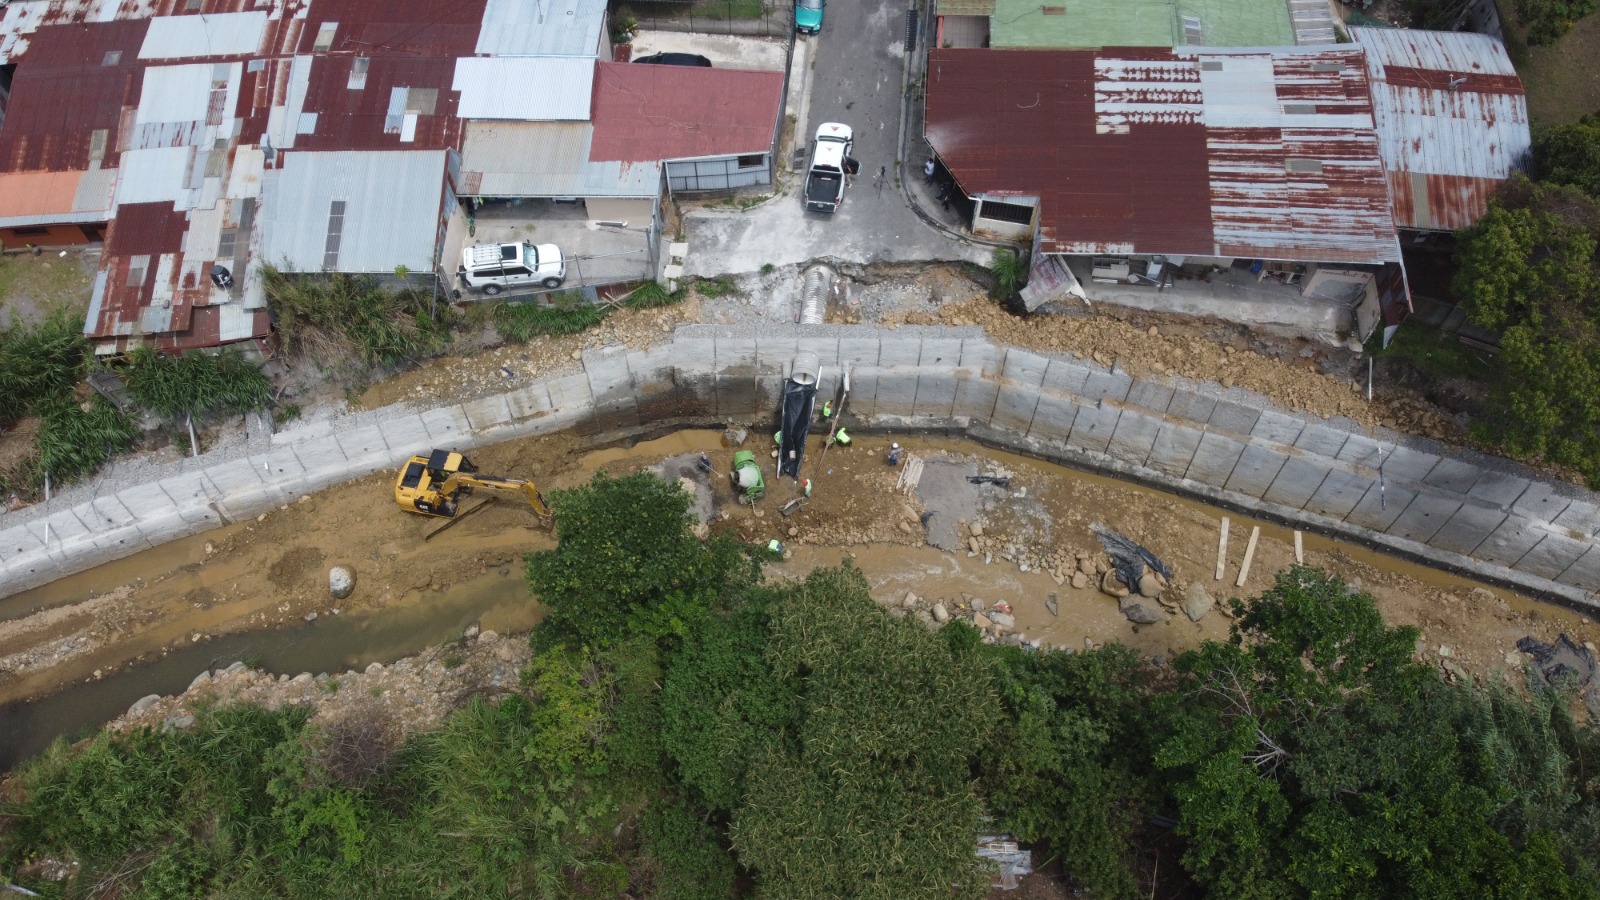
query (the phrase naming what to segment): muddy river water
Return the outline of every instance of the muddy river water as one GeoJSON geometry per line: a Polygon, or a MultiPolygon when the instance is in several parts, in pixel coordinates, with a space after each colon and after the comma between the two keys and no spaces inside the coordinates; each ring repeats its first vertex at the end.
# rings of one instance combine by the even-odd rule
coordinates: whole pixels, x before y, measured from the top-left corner
{"type": "MultiPolygon", "coordinates": [[[[199,672],[242,660],[274,673],[334,673],[396,659],[458,637],[470,624],[505,634],[526,632],[541,615],[522,578],[521,554],[553,545],[526,510],[499,504],[424,542],[421,521],[395,510],[387,476],[377,475],[331,489],[257,520],[190,537],[0,601],[0,768],[9,768],[61,735],[86,734],[146,695],[180,693],[199,672]],[[325,591],[326,569],[337,561],[357,570],[358,590],[348,601],[331,601],[325,591]]],[[[536,476],[546,490],[579,485],[599,468],[618,473],[665,461],[663,475],[699,481],[700,500],[715,529],[762,544],[783,539],[792,557],[769,568],[769,577],[796,578],[815,567],[849,562],[862,570],[880,601],[897,606],[908,592],[956,610],[972,601],[1010,603],[1018,630],[1029,638],[1067,649],[1116,640],[1163,659],[1227,632],[1230,619],[1215,611],[1195,623],[1179,611],[1152,625],[1133,626],[1111,598],[1092,587],[1075,590],[1063,574],[1018,563],[1099,551],[1091,526],[1112,527],[1148,547],[1172,567],[1176,584],[1201,583],[1217,600],[1260,593],[1294,558],[1294,532],[1164,493],[953,439],[899,436],[910,455],[899,469],[883,462],[889,438],[866,437],[807,459],[815,494],[799,514],[783,518],[778,508],[797,493],[793,483],[769,481],[768,497],[753,510],[733,503],[724,478],[698,478],[689,461],[703,451],[726,473],[731,454],[716,431],[682,431],[638,444],[588,451],[569,437],[532,439],[483,448],[472,454],[484,472],[536,476]],[[1219,525],[1225,514],[1232,521],[1226,578],[1214,579],[1219,525]],[[1251,527],[1262,529],[1248,578],[1235,587],[1251,527]],[[973,473],[1010,477],[1006,488],[967,483],[973,473]],[[970,552],[973,522],[980,523],[986,549],[970,552]],[[900,484],[913,460],[922,478],[913,489],[900,484]]],[[[1508,669],[1515,640],[1530,633],[1546,641],[1562,630],[1584,641],[1600,637],[1595,625],[1577,613],[1345,543],[1307,534],[1301,540],[1307,563],[1330,569],[1372,593],[1389,622],[1421,627],[1420,653],[1439,659],[1439,651],[1477,676],[1508,669]]]]}

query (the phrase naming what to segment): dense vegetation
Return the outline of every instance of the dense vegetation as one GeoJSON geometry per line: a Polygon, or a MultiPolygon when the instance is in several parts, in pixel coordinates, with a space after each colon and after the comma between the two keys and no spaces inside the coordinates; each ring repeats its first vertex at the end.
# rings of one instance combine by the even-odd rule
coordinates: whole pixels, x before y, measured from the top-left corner
{"type": "Polygon", "coordinates": [[[1458,271],[1454,286],[1475,325],[1501,334],[1488,409],[1474,424],[1475,437],[1494,444],[1514,458],[1546,461],[1578,470],[1593,487],[1600,487],[1600,296],[1600,210],[1594,191],[1600,188],[1600,126],[1592,116],[1576,124],[1537,131],[1534,145],[1536,182],[1517,176],[1501,188],[1481,221],[1458,234],[1458,271]]]}
{"type": "Polygon", "coordinates": [[[241,412],[263,408],[271,401],[272,393],[271,382],[258,367],[240,355],[229,353],[216,355],[194,352],[173,356],[142,346],[129,355],[130,368],[126,380],[127,391],[141,406],[160,416],[198,415],[211,412],[241,412]]]}
{"type": "Polygon", "coordinates": [[[1233,898],[1366,897],[1595,897],[1600,891],[1600,780],[1592,769],[1600,738],[1569,718],[1563,698],[1547,691],[1451,684],[1413,658],[1416,631],[1384,626],[1369,597],[1316,570],[1294,567],[1251,602],[1234,601],[1233,634],[1161,667],[1118,645],[1083,653],[993,647],[960,622],[936,631],[881,610],[854,568],[818,570],[799,583],[765,583],[749,547],[689,533],[686,494],[643,473],[554,494],[560,546],[527,560],[534,591],[550,608],[517,693],[469,701],[445,726],[390,752],[374,721],[310,727],[305,710],[210,709],[190,729],[98,737],[75,750],[59,744],[8,783],[0,816],[0,876],[52,896],[193,897],[983,897],[989,877],[972,852],[979,831],[1011,830],[1098,897],[1151,897],[1150,846],[1164,817],[1175,821],[1184,872],[1209,896],[1233,898]],[[44,863],[82,865],[65,883],[40,877],[44,863]]]}
{"type": "Polygon", "coordinates": [[[1536,45],[1553,43],[1569,32],[1576,21],[1595,12],[1600,3],[1595,0],[1515,0],[1516,17],[1525,31],[1525,39],[1529,44],[1536,45]]]}
{"type": "Polygon", "coordinates": [[[284,351],[294,357],[312,359],[334,368],[354,361],[370,366],[395,364],[442,351],[449,343],[449,318],[435,315],[444,304],[433,304],[431,296],[414,290],[388,291],[375,278],[337,273],[320,276],[304,276],[282,272],[267,265],[262,272],[264,289],[284,351]]]}

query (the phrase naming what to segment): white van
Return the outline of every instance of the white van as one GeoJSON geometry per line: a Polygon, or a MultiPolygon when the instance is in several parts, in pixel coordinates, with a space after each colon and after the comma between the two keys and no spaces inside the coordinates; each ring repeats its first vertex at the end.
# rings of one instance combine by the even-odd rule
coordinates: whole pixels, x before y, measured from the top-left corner
{"type": "Polygon", "coordinates": [[[533,245],[530,241],[521,243],[477,244],[465,247],[457,274],[464,286],[493,296],[511,287],[536,284],[552,289],[561,286],[566,274],[565,258],[561,250],[554,244],[533,245]]]}

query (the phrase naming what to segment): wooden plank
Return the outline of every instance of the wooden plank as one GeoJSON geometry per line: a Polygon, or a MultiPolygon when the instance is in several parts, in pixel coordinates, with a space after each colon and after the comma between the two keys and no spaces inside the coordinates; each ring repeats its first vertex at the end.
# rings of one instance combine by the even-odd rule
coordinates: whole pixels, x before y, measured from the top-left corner
{"type": "Polygon", "coordinates": [[[1260,532],[1259,526],[1253,526],[1241,567],[1240,573],[1236,582],[1236,587],[1243,587],[1245,583],[1249,573],[1260,532]]]}
{"type": "Polygon", "coordinates": [[[1214,580],[1222,580],[1225,573],[1227,548],[1230,524],[1230,517],[1224,516],[1221,520],[1221,524],[1214,580]]]}
{"type": "Polygon", "coordinates": [[[1302,565],[1305,561],[1303,542],[1303,533],[1297,529],[1294,533],[1294,547],[1296,563],[1302,565]]]}

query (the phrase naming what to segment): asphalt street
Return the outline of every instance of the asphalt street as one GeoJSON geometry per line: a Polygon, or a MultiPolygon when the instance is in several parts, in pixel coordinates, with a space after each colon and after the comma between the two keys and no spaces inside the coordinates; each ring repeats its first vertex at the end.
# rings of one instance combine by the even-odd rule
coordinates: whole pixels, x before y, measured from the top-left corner
{"type": "MultiPolygon", "coordinates": [[[[834,121],[850,125],[856,134],[853,155],[862,167],[838,213],[806,213],[799,197],[803,173],[781,174],[778,195],[749,211],[720,208],[696,210],[686,218],[689,252],[684,264],[686,274],[703,277],[754,272],[766,265],[785,266],[814,261],[862,264],[885,262],[965,260],[981,263],[988,261],[990,248],[951,237],[923,222],[908,205],[898,185],[895,155],[904,104],[902,94],[906,4],[830,3],[821,35],[807,39],[812,79],[807,127],[812,133],[820,123],[834,121]],[[881,190],[873,184],[880,166],[887,172],[881,190]]],[[[906,160],[905,177],[920,178],[920,159],[906,160]]]]}

